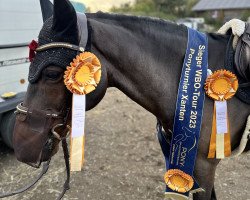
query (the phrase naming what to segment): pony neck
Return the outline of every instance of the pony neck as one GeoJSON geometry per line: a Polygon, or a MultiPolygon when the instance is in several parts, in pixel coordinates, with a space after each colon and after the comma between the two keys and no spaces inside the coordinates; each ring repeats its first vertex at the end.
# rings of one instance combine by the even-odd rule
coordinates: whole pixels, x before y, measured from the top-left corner
{"type": "MultiPolygon", "coordinates": [[[[108,87],[116,87],[137,103],[152,113],[157,117],[164,120],[166,116],[167,111],[174,113],[176,97],[180,75],[186,50],[187,40],[187,31],[186,27],[162,20],[158,20],[150,18],[137,17],[120,15],[114,15],[99,13],[94,14],[88,14],[89,21],[92,28],[92,43],[93,51],[101,58],[103,66],[106,68],[108,76],[108,87]],[[169,102],[173,102],[173,106],[169,107],[169,102]]],[[[218,46],[222,46],[215,42],[218,40],[212,40],[213,45],[218,46]]],[[[222,52],[219,58],[224,57],[222,52]]]]}

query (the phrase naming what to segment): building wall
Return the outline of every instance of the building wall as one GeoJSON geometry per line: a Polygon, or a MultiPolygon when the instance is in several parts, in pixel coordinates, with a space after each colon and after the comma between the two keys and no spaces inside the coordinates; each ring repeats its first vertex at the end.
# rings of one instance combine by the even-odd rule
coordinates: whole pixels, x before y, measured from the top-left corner
{"type": "Polygon", "coordinates": [[[241,19],[242,19],[242,18],[244,14],[244,13],[249,12],[249,18],[250,16],[250,9],[246,9],[244,10],[218,10],[208,11],[198,12],[199,14],[197,15],[204,15],[205,13],[209,14],[206,16],[211,16],[211,19],[215,19],[221,22],[223,22],[223,23],[228,21],[234,18],[241,19]]]}
{"type": "Polygon", "coordinates": [[[244,11],[247,11],[245,10],[227,10],[225,11],[224,12],[224,21],[229,21],[229,20],[234,18],[241,19],[243,15],[244,11]]]}

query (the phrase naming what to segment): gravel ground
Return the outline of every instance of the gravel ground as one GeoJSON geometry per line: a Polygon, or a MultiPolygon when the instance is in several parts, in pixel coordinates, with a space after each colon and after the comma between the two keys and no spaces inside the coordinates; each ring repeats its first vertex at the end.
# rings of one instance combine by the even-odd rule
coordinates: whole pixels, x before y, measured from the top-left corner
{"type": "MultiPolygon", "coordinates": [[[[71,189],[65,195],[65,200],[137,200],[141,199],[156,200],[163,199],[164,184],[163,180],[164,170],[164,160],[155,133],[155,125],[156,121],[154,117],[129,99],[119,91],[110,88],[103,101],[94,109],[87,113],[86,126],[86,148],[85,165],[83,171],[72,173],[71,184],[71,189]]],[[[216,189],[219,200],[250,200],[250,153],[235,159],[229,159],[222,162],[219,166],[216,173],[216,189]]],[[[27,183],[37,175],[39,171],[17,161],[14,156],[13,152],[0,143],[0,193],[12,190],[19,186],[27,183]]],[[[51,167],[43,179],[33,188],[28,192],[5,199],[14,200],[26,200],[30,199],[34,200],[55,199],[58,194],[61,190],[65,177],[65,171],[62,150],[53,159],[51,163],[51,167]]]]}

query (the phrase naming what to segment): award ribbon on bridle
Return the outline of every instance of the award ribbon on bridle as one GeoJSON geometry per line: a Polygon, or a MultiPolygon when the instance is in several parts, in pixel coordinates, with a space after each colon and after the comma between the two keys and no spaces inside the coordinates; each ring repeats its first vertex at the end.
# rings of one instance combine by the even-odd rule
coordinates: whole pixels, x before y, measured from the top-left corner
{"type": "Polygon", "coordinates": [[[85,121],[86,99],[86,94],[90,93],[90,92],[94,91],[100,81],[101,75],[101,66],[100,62],[97,57],[93,54],[89,52],[85,52],[76,56],[76,58],[70,64],[65,72],[64,78],[64,82],[68,90],[69,90],[73,93],[72,102],[72,128],[70,142],[70,171],[81,171],[84,161],[84,155],[85,133],[84,129],[85,125],[85,121]]]}
{"type": "Polygon", "coordinates": [[[206,81],[205,87],[207,95],[214,100],[214,107],[212,127],[212,134],[211,134],[208,158],[216,158],[220,159],[231,156],[231,144],[230,137],[229,122],[227,108],[227,100],[234,96],[238,88],[238,81],[235,75],[229,71],[225,70],[218,70],[208,77],[206,81]]]}

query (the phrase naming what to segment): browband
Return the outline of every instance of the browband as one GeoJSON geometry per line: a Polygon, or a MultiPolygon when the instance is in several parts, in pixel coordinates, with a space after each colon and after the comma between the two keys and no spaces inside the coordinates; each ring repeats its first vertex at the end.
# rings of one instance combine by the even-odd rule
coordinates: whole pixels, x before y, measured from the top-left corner
{"type": "Polygon", "coordinates": [[[61,42],[54,42],[47,44],[37,47],[36,50],[37,52],[42,51],[43,51],[53,48],[66,48],[81,52],[84,52],[85,50],[85,48],[77,46],[72,44],[61,42]]]}

